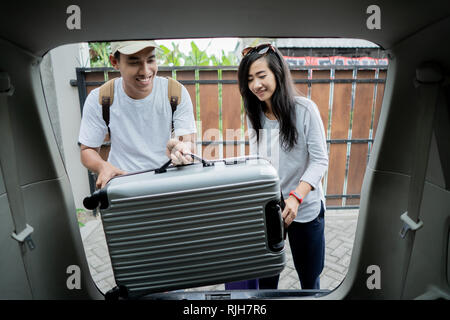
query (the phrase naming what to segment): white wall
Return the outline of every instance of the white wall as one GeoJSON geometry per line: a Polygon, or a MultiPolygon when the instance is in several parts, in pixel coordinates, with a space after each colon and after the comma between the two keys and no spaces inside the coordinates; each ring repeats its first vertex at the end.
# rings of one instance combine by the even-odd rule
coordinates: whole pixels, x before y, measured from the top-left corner
{"type": "Polygon", "coordinates": [[[87,44],[72,44],[59,47],[52,50],[44,57],[41,68],[47,103],[53,127],[72,187],[76,208],[83,208],[82,199],[90,193],[87,169],[81,164],[78,143],[78,138],[81,116],[80,105],[77,87],[70,86],[70,80],[76,79],[76,67],[88,67],[89,59],[88,61],[89,54],[87,44]]]}

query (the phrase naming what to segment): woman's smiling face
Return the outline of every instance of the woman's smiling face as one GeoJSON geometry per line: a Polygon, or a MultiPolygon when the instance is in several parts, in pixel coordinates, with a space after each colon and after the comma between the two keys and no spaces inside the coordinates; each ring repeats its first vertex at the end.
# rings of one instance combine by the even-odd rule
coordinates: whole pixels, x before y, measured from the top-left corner
{"type": "Polygon", "coordinates": [[[266,105],[271,106],[271,100],[270,100],[276,89],[276,81],[274,73],[271,71],[265,58],[261,57],[252,63],[249,69],[248,78],[248,86],[251,92],[261,101],[266,102],[266,105]]]}

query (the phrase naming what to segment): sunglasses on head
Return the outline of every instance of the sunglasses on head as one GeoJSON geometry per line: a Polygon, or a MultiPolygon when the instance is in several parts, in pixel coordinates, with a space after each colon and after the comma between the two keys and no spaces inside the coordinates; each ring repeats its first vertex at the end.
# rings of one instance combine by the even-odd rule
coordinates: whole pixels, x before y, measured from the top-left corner
{"type": "Polygon", "coordinates": [[[274,52],[275,52],[275,48],[269,43],[264,43],[266,44],[261,44],[257,46],[253,47],[248,47],[242,50],[242,57],[244,57],[249,54],[255,52],[260,55],[266,54],[269,50],[270,49],[274,52]]]}

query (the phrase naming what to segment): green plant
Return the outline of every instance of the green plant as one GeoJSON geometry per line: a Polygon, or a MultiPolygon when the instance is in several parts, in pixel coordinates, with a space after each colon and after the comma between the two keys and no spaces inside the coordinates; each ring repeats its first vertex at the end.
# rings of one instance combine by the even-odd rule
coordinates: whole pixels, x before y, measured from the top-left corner
{"type": "Polygon", "coordinates": [[[208,66],[210,61],[210,59],[207,54],[206,49],[204,50],[200,50],[193,40],[192,42],[191,40],[191,47],[192,51],[190,51],[188,56],[186,58],[185,65],[188,66],[208,66]]]}
{"type": "Polygon", "coordinates": [[[226,54],[222,48],[222,56],[221,65],[224,66],[234,66],[239,64],[237,56],[235,52],[231,51],[226,54]]]}
{"type": "MultiPolygon", "coordinates": [[[[160,45],[161,50],[157,50],[156,54],[158,65],[163,66],[237,66],[239,62],[235,51],[231,51],[226,54],[223,49],[219,58],[214,55],[209,56],[207,52],[208,46],[205,50],[201,50],[195,43],[194,41],[191,41],[191,50],[188,54],[184,54],[180,49],[179,44],[171,43],[172,48],[169,48],[163,45],[160,45]]],[[[90,67],[112,67],[109,58],[111,51],[110,42],[89,42],[90,62],[90,67]]]]}
{"type": "Polygon", "coordinates": [[[111,52],[110,43],[108,42],[90,42],[89,45],[90,61],[91,67],[110,67],[112,66],[109,59],[109,56],[111,52]]]}
{"type": "Polygon", "coordinates": [[[82,208],[77,208],[76,210],[76,214],[79,226],[80,227],[84,227],[85,225],[84,223],[80,221],[82,215],[85,214],[86,214],[86,210],[82,208]]]}
{"type": "Polygon", "coordinates": [[[211,64],[214,66],[234,66],[238,65],[238,60],[234,52],[229,52],[227,55],[222,49],[222,54],[220,58],[218,58],[214,55],[213,54],[210,58],[211,64]]]}
{"type": "Polygon", "coordinates": [[[172,50],[163,45],[159,45],[163,52],[157,50],[157,55],[158,63],[159,65],[174,66],[179,66],[183,65],[186,58],[186,56],[181,52],[179,48],[179,43],[178,45],[173,42],[172,41],[172,45],[173,49],[172,50]]]}

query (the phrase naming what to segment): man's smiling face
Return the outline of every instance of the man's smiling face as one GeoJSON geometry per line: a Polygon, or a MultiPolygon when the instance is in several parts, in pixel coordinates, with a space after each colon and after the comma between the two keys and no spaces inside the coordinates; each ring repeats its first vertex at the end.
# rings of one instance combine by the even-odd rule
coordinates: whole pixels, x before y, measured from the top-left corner
{"type": "Polygon", "coordinates": [[[123,81],[123,87],[126,93],[130,98],[137,99],[142,99],[149,95],[152,92],[154,79],[158,70],[155,54],[155,48],[151,47],[148,47],[134,54],[127,55],[120,53],[120,59],[117,59],[113,56],[109,57],[114,68],[120,71],[123,81]]]}

